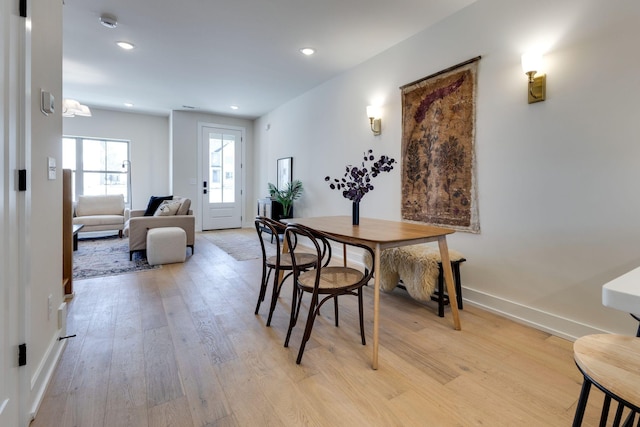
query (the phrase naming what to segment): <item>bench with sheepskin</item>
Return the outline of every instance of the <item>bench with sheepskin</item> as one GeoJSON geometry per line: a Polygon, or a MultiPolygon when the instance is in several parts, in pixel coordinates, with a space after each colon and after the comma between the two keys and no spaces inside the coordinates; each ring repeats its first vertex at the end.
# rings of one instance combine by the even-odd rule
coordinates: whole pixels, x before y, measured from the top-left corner
{"type": "MultiPolygon", "coordinates": [[[[445,293],[443,273],[439,249],[425,244],[414,245],[387,249],[381,252],[381,271],[374,274],[380,274],[380,289],[386,292],[390,292],[397,287],[405,289],[413,299],[424,302],[432,300],[438,302],[438,315],[444,318],[444,306],[450,303],[449,298],[445,293]]],[[[456,287],[458,309],[463,309],[460,270],[460,264],[466,260],[460,252],[450,249],[449,253],[454,281],[456,287]]],[[[365,254],[364,264],[369,267],[373,264],[372,259],[365,254]]]]}

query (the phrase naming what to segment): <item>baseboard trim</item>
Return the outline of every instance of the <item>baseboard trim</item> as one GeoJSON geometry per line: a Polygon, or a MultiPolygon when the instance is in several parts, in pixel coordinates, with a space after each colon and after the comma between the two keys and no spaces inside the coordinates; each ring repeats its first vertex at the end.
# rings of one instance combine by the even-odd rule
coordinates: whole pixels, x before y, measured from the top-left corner
{"type": "Polygon", "coordinates": [[[63,329],[58,329],[43,359],[31,379],[31,398],[29,419],[33,420],[36,416],[43,399],[45,393],[66,346],[66,340],[59,341],[63,329]]]}
{"type": "MultiPolygon", "coordinates": [[[[475,289],[463,286],[463,300],[465,304],[469,304],[520,323],[562,338],[573,341],[585,335],[594,334],[608,334],[615,333],[600,328],[528,306],[475,289]]],[[[363,258],[361,253],[348,250],[347,255],[349,262],[359,266],[363,266],[363,258]]],[[[342,259],[342,248],[335,247],[334,252],[335,259],[342,259]]]]}
{"type": "Polygon", "coordinates": [[[463,301],[472,305],[513,320],[517,322],[568,340],[573,341],[582,336],[592,334],[614,333],[599,328],[557,315],[550,313],[474,289],[463,286],[463,301]]]}

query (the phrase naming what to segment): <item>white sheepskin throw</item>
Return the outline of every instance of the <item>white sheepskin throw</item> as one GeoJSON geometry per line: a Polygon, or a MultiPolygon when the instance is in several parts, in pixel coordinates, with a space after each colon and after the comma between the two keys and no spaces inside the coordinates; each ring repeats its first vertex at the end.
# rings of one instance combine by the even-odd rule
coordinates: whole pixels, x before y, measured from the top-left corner
{"type": "MultiPolygon", "coordinates": [[[[401,279],[410,297],[420,301],[429,301],[437,285],[439,270],[438,264],[441,260],[439,248],[423,244],[384,250],[381,255],[381,271],[376,273],[380,275],[380,287],[383,291],[391,292],[398,284],[401,279]]],[[[462,253],[449,249],[449,256],[451,261],[457,261],[463,258],[462,253]]],[[[366,251],[364,262],[368,268],[374,263],[366,251]]]]}

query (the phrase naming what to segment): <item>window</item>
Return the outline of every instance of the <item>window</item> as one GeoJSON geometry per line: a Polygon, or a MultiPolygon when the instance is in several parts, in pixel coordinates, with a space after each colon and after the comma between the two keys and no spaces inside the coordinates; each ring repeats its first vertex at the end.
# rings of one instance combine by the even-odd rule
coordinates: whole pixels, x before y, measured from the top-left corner
{"type": "Polygon", "coordinates": [[[130,178],[129,141],[106,140],[102,139],[72,137],[64,136],[63,141],[63,168],[72,170],[72,190],[75,201],[79,195],[99,195],[124,194],[125,204],[130,204],[131,185],[130,178]]]}

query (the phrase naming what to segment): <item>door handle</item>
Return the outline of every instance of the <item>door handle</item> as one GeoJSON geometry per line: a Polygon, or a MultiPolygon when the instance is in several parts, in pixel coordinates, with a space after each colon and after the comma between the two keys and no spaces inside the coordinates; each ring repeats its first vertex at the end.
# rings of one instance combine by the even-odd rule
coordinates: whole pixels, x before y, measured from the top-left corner
{"type": "Polygon", "coordinates": [[[207,194],[207,181],[203,181],[203,194],[207,194]]]}

